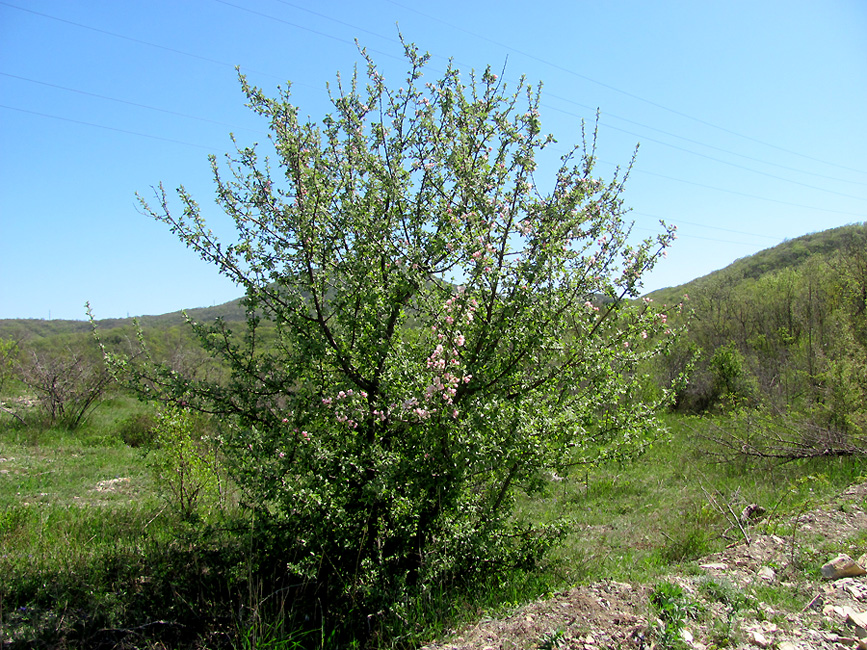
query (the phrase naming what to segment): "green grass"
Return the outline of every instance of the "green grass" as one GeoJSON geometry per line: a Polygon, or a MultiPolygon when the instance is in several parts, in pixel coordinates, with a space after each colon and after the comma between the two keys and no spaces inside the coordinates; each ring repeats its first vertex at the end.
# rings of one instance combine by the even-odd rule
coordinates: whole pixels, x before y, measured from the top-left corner
{"type": "MultiPolygon", "coordinates": [[[[670,437],[660,441],[636,463],[575,471],[563,481],[550,483],[542,493],[522,499],[518,507],[522,516],[535,521],[551,521],[564,516],[573,522],[565,544],[552,554],[552,569],[567,583],[607,578],[628,581],[651,581],[674,565],[719,551],[728,543],[739,541],[740,533],[726,513],[729,505],[738,514],[747,504],[756,503],[768,509],[782,528],[783,516],[796,511],[808,502],[817,502],[836,493],[862,476],[862,465],[855,459],[820,459],[782,464],[756,461],[722,462],[716,445],[701,436],[708,420],[669,416],[670,437]],[[825,480],[807,480],[821,474],[825,480]]],[[[714,423],[726,427],[724,418],[716,417],[714,423]]],[[[774,518],[764,525],[776,525],[774,518]]]]}
{"type": "MultiPolygon", "coordinates": [[[[249,538],[239,532],[249,523],[242,511],[231,506],[210,519],[183,522],[159,495],[146,462],[149,408],[128,398],[117,397],[97,409],[78,431],[26,429],[0,419],[0,591],[0,638],[14,638],[21,648],[37,642],[58,647],[124,643],[129,647],[180,647],[198,640],[212,647],[296,647],[300,641],[315,647],[329,644],[315,625],[300,628],[290,601],[271,606],[282,592],[252,566],[249,538]]],[[[763,527],[784,534],[782,518],[836,493],[862,476],[862,465],[851,459],[824,459],[784,464],[761,462],[720,462],[719,449],[701,435],[709,421],[698,418],[670,417],[670,437],[660,441],[635,463],[574,470],[559,481],[547,481],[540,492],[520,498],[516,516],[539,523],[566,519],[568,535],[539,571],[460,585],[448,585],[405,606],[393,621],[383,620],[374,642],[381,647],[410,648],[444,635],[450,628],[488,616],[505,614],[527,601],[579,584],[602,579],[655,583],[675,566],[686,572],[694,559],[720,549],[740,536],[721,506],[739,512],[748,503],[758,503],[769,511],[763,527]]],[[[707,582],[702,588],[735,611],[744,605],[728,585],[707,582]]],[[[793,602],[802,596],[778,586],[761,587],[775,592],[762,595],[775,602],[793,602]]],[[[849,541],[850,552],[867,550],[867,535],[849,541]]],[[[722,625],[720,639],[731,630],[722,625]]],[[[728,426],[719,416],[713,423],[728,426]]]]}

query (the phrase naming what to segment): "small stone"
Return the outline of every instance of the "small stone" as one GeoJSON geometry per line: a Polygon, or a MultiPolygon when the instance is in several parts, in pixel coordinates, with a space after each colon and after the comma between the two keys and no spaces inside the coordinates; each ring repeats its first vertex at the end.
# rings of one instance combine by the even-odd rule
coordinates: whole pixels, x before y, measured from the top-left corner
{"type": "Polygon", "coordinates": [[[768,648],[770,645],[770,643],[766,637],[760,632],[756,630],[752,630],[750,634],[750,638],[751,642],[758,646],[762,648],[768,648]]]}
{"type": "Polygon", "coordinates": [[[832,560],[821,567],[821,573],[825,578],[835,580],[840,578],[867,575],[867,571],[846,554],[840,554],[832,560]]]}
{"type": "Polygon", "coordinates": [[[728,565],[724,563],[708,563],[699,565],[701,569],[714,570],[724,571],[728,569],[728,565]]]}
{"type": "Polygon", "coordinates": [[[776,579],[776,575],[772,567],[767,566],[763,566],[758,572],[758,577],[772,584],[776,579]]]}
{"type": "Polygon", "coordinates": [[[846,606],[846,623],[855,627],[856,629],[856,633],[860,639],[867,637],[867,612],[860,612],[846,606]]]}

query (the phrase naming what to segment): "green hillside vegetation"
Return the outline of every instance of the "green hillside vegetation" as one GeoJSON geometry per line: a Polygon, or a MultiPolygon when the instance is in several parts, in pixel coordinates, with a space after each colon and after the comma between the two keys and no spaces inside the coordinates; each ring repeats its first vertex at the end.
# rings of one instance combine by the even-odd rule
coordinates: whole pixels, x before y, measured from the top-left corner
{"type": "Polygon", "coordinates": [[[808,261],[818,259],[829,260],[840,251],[850,246],[859,237],[863,237],[865,224],[853,224],[808,234],[782,243],[744,258],[740,258],[724,268],[677,286],[660,289],[646,295],[658,302],[676,303],[681,300],[684,294],[691,294],[706,284],[720,282],[725,278],[731,281],[754,280],[763,275],[789,269],[798,269],[808,261]]]}
{"type": "Polygon", "coordinates": [[[726,268],[683,285],[649,294],[654,300],[664,302],[689,296],[689,333],[660,367],[663,377],[683,370],[694,360],[690,383],[678,395],[677,409],[696,413],[756,405],[808,419],[817,427],[830,429],[842,436],[864,435],[867,394],[867,312],[867,224],[857,224],[800,237],[740,260],[726,268]]]}
{"type": "MultiPolygon", "coordinates": [[[[689,335],[666,356],[645,369],[663,385],[683,371],[692,372],[666,420],[670,434],[634,464],[605,463],[552,478],[538,477],[518,499],[519,516],[545,524],[569,517],[574,525],[547,562],[486,582],[479,577],[447,586],[400,619],[379,622],[381,636],[368,642],[374,647],[413,647],[437,637],[448,627],[570,585],[598,579],[647,580],[731,542],[731,521],[708,508],[707,491],[739,508],[748,503],[773,504],[776,512],[761,525],[778,532],[784,515],[859,478],[864,450],[864,429],[867,272],[867,228],[861,224],[796,239],[677,288],[651,295],[655,301],[673,301],[674,292],[690,294],[689,335]]],[[[287,586],[272,582],[271,532],[253,529],[243,495],[220,461],[221,422],[135,400],[114,384],[99,384],[102,361],[87,322],[6,321],[0,356],[0,393],[6,409],[0,416],[0,540],[3,544],[0,631],[17,648],[39,643],[64,647],[89,647],[100,644],[147,647],[159,642],[174,647],[330,647],[323,621],[316,630],[294,617],[305,609],[285,598],[287,586]],[[67,375],[76,368],[79,392],[62,395],[70,411],[97,393],[80,423],[54,417],[40,401],[29,358],[67,375]]],[[[177,313],[141,319],[143,339],[154,358],[196,377],[220,374],[177,313]]],[[[98,321],[102,343],[114,351],[138,350],[139,336],[129,320],[98,321]]],[[[242,310],[237,302],[189,314],[201,322],[220,315],[237,324],[242,310]]]]}
{"type": "MultiPolygon", "coordinates": [[[[146,315],[133,318],[119,318],[97,319],[96,324],[99,329],[105,331],[118,329],[125,331],[133,326],[133,321],[137,321],[145,329],[167,329],[185,324],[184,312],[194,321],[207,322],[220,318],[228,322],[245,321],[246,313],[239,298],[216,306],[195,308],[158,315],[146,315]]],[[[0,319],[0,338],[22,341],[53,337],[59,335],[82,333],[91,333],[92,324],[86,320],[0,319]]]]}

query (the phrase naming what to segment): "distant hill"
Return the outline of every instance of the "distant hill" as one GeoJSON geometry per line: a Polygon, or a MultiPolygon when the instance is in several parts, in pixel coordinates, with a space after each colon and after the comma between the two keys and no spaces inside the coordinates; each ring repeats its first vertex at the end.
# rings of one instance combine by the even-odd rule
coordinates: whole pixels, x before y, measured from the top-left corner
{"type": "MultiPolygon", "coordinates": [[[[867,232],[867,223],[850,225],[805,235],[785,242],[747,257],[737,260],[727,267],[677,286],[661,289],[648,294],[660,303],[674,303],[679,301],[684,294],[694,290],[702,284],[723,275],[739,279],[755,279],[766,273],[789,267],[797,267],[814,254],[828,256],[845,245],[858,231],[867,232]]],[[[0,319],[0,337],[15,340],[27,340],[90,332],[90,323],[86,321],[23,319],[0,319]]],[[[245,321],[246,315],[239,298],[219,305],[185,310],[193,319],[200,322],[208,322],[222,317],[227,322],[245,321]]],[[[167,329],[183,324],[183,311],[178,311],[160,315],[138,316],[138,320],[144,328],[167,329]]],[[[133,318],[103,319],[96,322],[102,331],[132,326],[133,318]]]]}
{"type": "MultiPolygon", "coordinates": [[[[90,321],[27,319],[0,319],[0,338],[16,340],[30,340],[61,335],[71,335],[90,332],[91,328],[90,321]]],[[[246,315],[239,298],[216,306],[188,309],[187,314],[193,319],[200,322],[207,322],[222,318],[229,323],[246,320],[246,315]]],[[[160,315],[148,315],[137,317],[138,322],[145,328],[167,329],[184,323],[183,310],[160,315]]],[[[131,326],[134,318],[116,318],[97,320],[98,328],[103,331],[131,326]]]]}
{"type": "Polygon", "coordinates": [[[681,300],[682,296],[707,283],[723,277],[739,280],[756,279],[765,274],[787,268],[797,268],[812,256],[817,255],[826,258],[847,245],[853,238],[855,234],[867,232],[867,222],[860,224],[853,224],[823,231],[808,234],[785,242],[747,257],[741,258],[724,268],[677,286],[665,288],[652,292],[648,296],[660,303],[675,303],[681,300]]]}

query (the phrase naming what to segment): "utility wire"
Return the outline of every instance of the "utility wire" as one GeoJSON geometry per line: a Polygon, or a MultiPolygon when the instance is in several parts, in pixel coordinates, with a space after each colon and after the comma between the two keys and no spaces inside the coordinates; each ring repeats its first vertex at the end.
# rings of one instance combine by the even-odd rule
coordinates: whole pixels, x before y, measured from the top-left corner
{"type": "Polygon", "coordinates": [[[820,159],[775,145],[732,130],[671,108],[603,82],[597,80],[555,63],[484,36],[461,27],[393,0],[385,0],[389,3],[443,24],[452,29],[460,31],[536,61],[550,66],[556,69],[584,80],[676,115],[741,138],[793,155],[861,174],[867,174],[867,171],[857,169],[820,159]]]}
{"type": "MultiPolygon", "coordinates": [[[[671,133],[622,117],[606,113],[606,115],[618,119],[689,142],[703,146],[736,156],[803,174],[835,181],[854,184],[858,185],[867,186],[867,182],[853,181],[830,176],[823,175],[810,171],[806,171],[753,157],[735,152],[671,133]]],[[[649,141],[655,142],[691,153],[700,156],[761,174],[774,178],[802,185],[806,187],[840,195],[849,198],[854,198],[858,200],[867,200],[864,198],[832,191],[822,188],[813,186],[796,181],[784,178],[738,165],[687,149],[683,149],[665,142],[642,136],[637,136],[649,141]]],[[[349,28],[372,35],[392,43],[400,43],[397,39],[391,38],[378,33],[307,8],[298,5],[287,0],[276,0],[280,3],[293,8],[319,17],[349,28]]],[[[541,62],[561,69],[604,86],[618,91],[639,99],[641,98],[630,94],[576,73],[551,63],[546,60],[530,55],[492,40],[455,26],[406,6],[400,4],[396,2],[391,3],[419,14],[423,16],[437,20],[450,27],[461,30],[469,34],[482,38],[502,47],[513,50],[517,53],[533,58],[541,62]]],[[[322,33],[296,24],[263,12],[254,11],[223,0],[213,0],[216,2],[246,11],[286,24],[319,34],[322,33]]],[[[578,102],[546,92],[544,96],[562,100],[590,110],[596,111],[596,109],[578,102]]],[[[619,128],[603,122],[604,125],[615,130],[618,130],[630,135],[638,135],[619,128]]],[[[570,115],[578,116],[570,112],[543,104],[547,108],[561,112],[570,115]]],[[[343,39],[325,34],[324,35],[328,37],[343,42],[348,42],[343,39]]],[[[693,119],[697,119],[684,114],[674,112],[678,114],[693,119]]],[[[851,171],[857,171],[846,167],[842,167],[851,171]]],[[[716,126],[715,128],[724,128],[716,126]]]]}
{"type": "MultiPolygon", "coordinates": [[[[46,18],[78,27],[84,29],[147,46],[159,49],[183,56],[196,59],[221,66],[227,66],[233,69],[237,67],[235,64],[203,56],[136,38],[101,29],[41,12],[11,4],[7,2],[0,0],[0,5],[5,6],[46,18]]],[[[282,80],[280,77],[265,72],[249,69],[248,71],[274,78],[282,80]]]]}
{"type": "MultiPolygon", "coordinates": [[[[97,28],[29,9],[17,6],[0,0],[0,4],[36,15],[133,42],[165,50],[177,54],[201,60],[223,66],[237,67],[233,64],[203,56],[97,28]]],[[[607,123],[601,123],[606,127],[653,142],[725,164],[744,169],[752,172],[806,187],[858,200],[867,200],[863,198],[818,187],[742,166],[668,143],[622,129],[607,123]]],[[[539,57],[534,56],[441,20],[400,4],[391,0],[386,0],[396,5],[442,23],[452,28],[460,30],[548,65],[627,95],[658,106],[649,100],[644,99],[562,67],[539,57]]],[[[752,157],[670,133],[623,117],[610,114],[612,117],[677,138],[703,146],[744,158],[793,171],[840,182],[867,185],[861,182],[820,175],[812,172],[808,172],[752,157]]],[[[291,26],[327,38],[349,45],[355,45],[352,41],[309,28],[281,18],[232,3],[225,0],[212,0],[218,3],[291,26]]],[[[299,6],[286,0],[277,0],[283,4],[375,36],[391,42],[399,42],[386,36],[299,6]]],[[[591,107],[569,99],[546,93],[547,96],[565,101],[590,110],[596,110],[591,107]]],[[[660,106],[677,114],[715,127],[734,134],[739,135],[722,127],[708,123],[685,114],[660,106]]],[[[546,105],[544,107],[569,115],[579,116],[566,110],[546,105]]],[[[401,58],[386,52],[370,50],[375,53],[391,58],[401,60],[401,58]]],[[[249,69],[249,71],[279,79],[281,77],[260,71],[249,69]]],[[[65,88],[67,90],[84,94],[93,94],[78,90],[65,88]]],[[[136,104],[113,98],[106,98],[115,101],[136,104]]],[[[859,171],[848,167],[836,165],[851,171],[859,171]]],[[[778,148],[773,145],[757,140],[759,143],[778,148]]],[[[811,157],[781,149],[807,158],[811,157]]],[[[207,119],[190,116],[184,115],[193,119],[207,119]]],[[[28,80],[47,85],[52,85],[32,80],[28,80]]],[[[811,158],[820,162],[825,162],[818,159],[811,158]]],[[[153,108],[153,110],[164,110],[153,108]]]]}
{"type": "Polygon", "coordinates": [[[211,119],[165,109],[104,95],[33,79],[0,71],[0,75],[69,92],[132,106],[175,116],[209,123],[236,129],[251,131],[258,134],[267,135],[267,132],[246,127],[242,127],[211,119]]]}
{"type": "Polygon", "coordinates": [[[98,128],[151,139],[178,144],[213,151],[214,148],[179,140],[113,127],[101,124],[74,119],[66,117],[0,104],[0,108],[57,120],[98,128]]]}
{"type": "MultiPolygon", "coordinates": [[[[231,66],[231,64],[206,57],[149,42],[93,27],[35,11],[16,6],[0,0],[0,5],[2,5],[28,12],[37,15],[86,29],[109,35],[115,37],[150,46],[169,51],[174,53],[225,66],[231,66]]],[[[821,211],[859,217],[863,219],[863,215],[856,215],[843,211],[836,211],[783,201],[760,196],[712,186],[664,175],[646,171],[647,170],[636,169],[637,172],[653,175],[670,180],[694,185],[706,188],[762,200],[769,201],[806,209],[821,211]]],[[[0,107],[40,116],[72,122],[96,127],[130,134],[148,138],[172,142],[200,148],[208,148],[200,145],[185,142],[178,140],[131,131],[94,123],[38,112],[4,105],[0,105],[0,107]]],[[[269,19],[276,20],[285,24],[325,37],[347,44],[351,44],[350,41],[299,25],[264,13],[248,9],[224,0],[213,0],[216,2],[258,15],[269,19]]],[[[670,146],[696,155],[708,158],[715,161],[720,162],[742,168],[752,172],[762,174],[808,187],[813,189],[817,189],[823,191],[831,192],[830,190],[826,190],[801,183],[780,177],[775,176],[731,163],[702,154],[661,141],[652,140],[666,146],[670,146]]],[[[78,92],[106,99],[113,101],[117,101],[155,110],[171,113],[173,111],[164,111],[164,109],[160,109],[118,99],[87,92],[46,83],[19,77],[5,73],[1,73],[8,76],[56,87],[65,90],[73,92],[78,92]]],[[[473,34],[467,30],[451,25],[429,15],[428,17],[465,32],[473,34]]],[[[610,125],[606,125],[607,128],[611,128],[629,133],[637,137],[641,136],[610,125]]],[[[181,116],[210,121],[205,118],[199,118],[179,113],[174,113],[181,116]]],[[[544,63],[556,66],[556,64],[552,64],[542,59],[528,55],[544,63]]],[[[484,37],[478,36],[503,47],[508,47],[484,37]]],[[[391,58],[401,58],[385,53],[380,53],[391,58]]],[[[859,197],[852,197],[849,195],[842,194],[842,196],[864,200],[859,197]]],[[[513,48],[512,49],[520,54],[526,54],[513,48]]],[[[336,21],[336,19],[330,19],[345,25],[342,21],[336,21]]],[[[287,2],[283,3],[292,6],[296,6],[287,2]]],[[[572,74],[578,74],[571,71],[566,70],[572,74]]],[[[387,38],[377,34],[376,35],[382,38],[387,38]]],[[[567,113],[561,109],[554,109],[567,113]]],[[[398,3],[392,2],[392,4],[396,4],[401,7],[398,3]]],[[[259,72],[261,74],[267,74],[269,73],[259,72]]],[[[840,194],[836,192],[831,193],[840,194]]],[[[416,11],[412,9],[410,11],[416,11]]],[[[403,7],[408,9],[408,7],[403,7]]],[[[850,168],[842,167],[848,169],[850,168]]]]}

